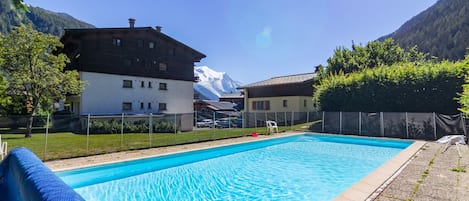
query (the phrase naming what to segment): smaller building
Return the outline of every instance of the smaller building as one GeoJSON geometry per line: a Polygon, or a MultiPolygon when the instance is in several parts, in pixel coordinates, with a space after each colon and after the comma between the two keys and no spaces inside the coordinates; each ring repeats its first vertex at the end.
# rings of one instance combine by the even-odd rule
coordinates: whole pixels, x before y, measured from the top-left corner
{"type": "Polygon", "coordinates": [[[234,115],[238,112],[235,108],[236,104],[234,104],[230,102],[221,102],[213,100],[200,100],[202,101],[198,101],[194,102],[194,110],[200,113],[211,114],[215,113],[229,115],[234,115]]]}
{"type": "Polygon", "coordinates": [[[312,100],[313,92],[312,86],[317,73],[306,73],[302,74],[290,75],[277,77],[242,86],[238,88],[244,93],[244,107],[245,112],[303,112],[316,110],[312,100]]]}
{"type": "Polygon", "coordinates": [[[233,93],[223,94],[219,99],[220,102],[230,102],[235,104],[237,105],[233,107],[238,111],[240,111],[244,110],[244,95],[240,92],[236,93],[233,93]]]}

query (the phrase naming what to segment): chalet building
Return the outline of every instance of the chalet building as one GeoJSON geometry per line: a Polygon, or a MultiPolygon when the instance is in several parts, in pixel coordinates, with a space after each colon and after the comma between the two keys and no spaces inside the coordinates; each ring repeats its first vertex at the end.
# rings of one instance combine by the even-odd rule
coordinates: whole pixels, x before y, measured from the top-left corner
{"type": "Polygon", "coordinates": [[[205,55],[161,32],[161,27],[134,27],[135,19],[129,19],[129,27],[125,28],[66,29],[61,41],[64,45],[62,52],[69,56],[71,63],[65,68],[79,71],[80,79],[87,83],[83,92],[79,95],[68,97],[66,105],[67,109],[74,113],[82,115],[89,114],[119,114],[123,113],[131,114],[168,113],[193,113],[193,103],[194,62],[199,62],[205,55]]]}
{"type": "Polygon", "coordinates": [[[302,112],[311,111],[315,109],[312,101],[313,89],[312,87],[314,78],[316,77],[316,73],[308,73],[304,74],[301,74],[276,77],[266,80],[242,86],[238,88],[244,93],[244,106],[245,112],[302,112]]]}
{"type": "Polygon", "coordinates": [[[244,96],[242,93],[238,92],[239,93],[232,93],[222,94],[220,98],[219,99],[220,102],[227,102],[234,103],[236,106],[234,108],[239,111],[245,110],[244,109],[244,96]]]}

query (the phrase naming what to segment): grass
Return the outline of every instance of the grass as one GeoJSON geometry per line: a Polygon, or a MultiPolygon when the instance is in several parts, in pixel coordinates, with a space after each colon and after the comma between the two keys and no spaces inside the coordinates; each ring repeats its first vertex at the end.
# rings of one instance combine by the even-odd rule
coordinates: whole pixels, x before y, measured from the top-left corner
{"type": "MultiPolygon", "coordinates": [[[[145,133],[105,134],[100,134],[90,135],[87,139],[87,135],[79,134],[75,134],[70,132],[58,133],[52,133],[47,136],[47,147],[46,144],[46,135],[43,133],[34,133],[31,138],[24,138],[24,134],[2,134],[2,140],[7,141],[9,150],[16,147],[25,147],[33,151],[38,157],[44,161],[108,153],[131,150],[141,149],[199,142],[247,136],[254,132],[266,135],[267,130],[264,126],[257,128],[246,128],[195,130],[190,132],[175,133],[155,133],[151,134],[145,133]]],[[[279,131],[282,132],[289,130],[296,130],[307,131],[303,128],[306,128],[317,122],[309,122],[311,123],[300,124],[290,127],[279,127],[279,131]]]]}

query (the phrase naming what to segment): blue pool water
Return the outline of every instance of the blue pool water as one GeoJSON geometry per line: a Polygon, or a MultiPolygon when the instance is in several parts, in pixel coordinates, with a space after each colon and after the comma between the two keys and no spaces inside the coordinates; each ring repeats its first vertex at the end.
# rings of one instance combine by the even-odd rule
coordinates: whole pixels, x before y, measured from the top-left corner
{"type": "Polygon", "coordinates": [[[411,144],[413,141],[390,140],[337,136],[307,134],[302,135],[204,150],[128,162],[62,172],[56,174],[87,200],[330,200],[348,188],[411,144]]]}

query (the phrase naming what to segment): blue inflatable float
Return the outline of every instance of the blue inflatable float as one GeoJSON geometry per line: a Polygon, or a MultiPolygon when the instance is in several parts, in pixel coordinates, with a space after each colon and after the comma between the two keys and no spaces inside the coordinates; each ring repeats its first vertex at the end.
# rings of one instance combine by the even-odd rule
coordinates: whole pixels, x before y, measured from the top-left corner
{"type": "Polygon", "coordinates": [[[35,156],[36,155],[26,148],[14,148],[0,164],[0,201],[80,201],[84,199],[52,172],[48,167],[44,165],[40,159],[35,156]]]}

